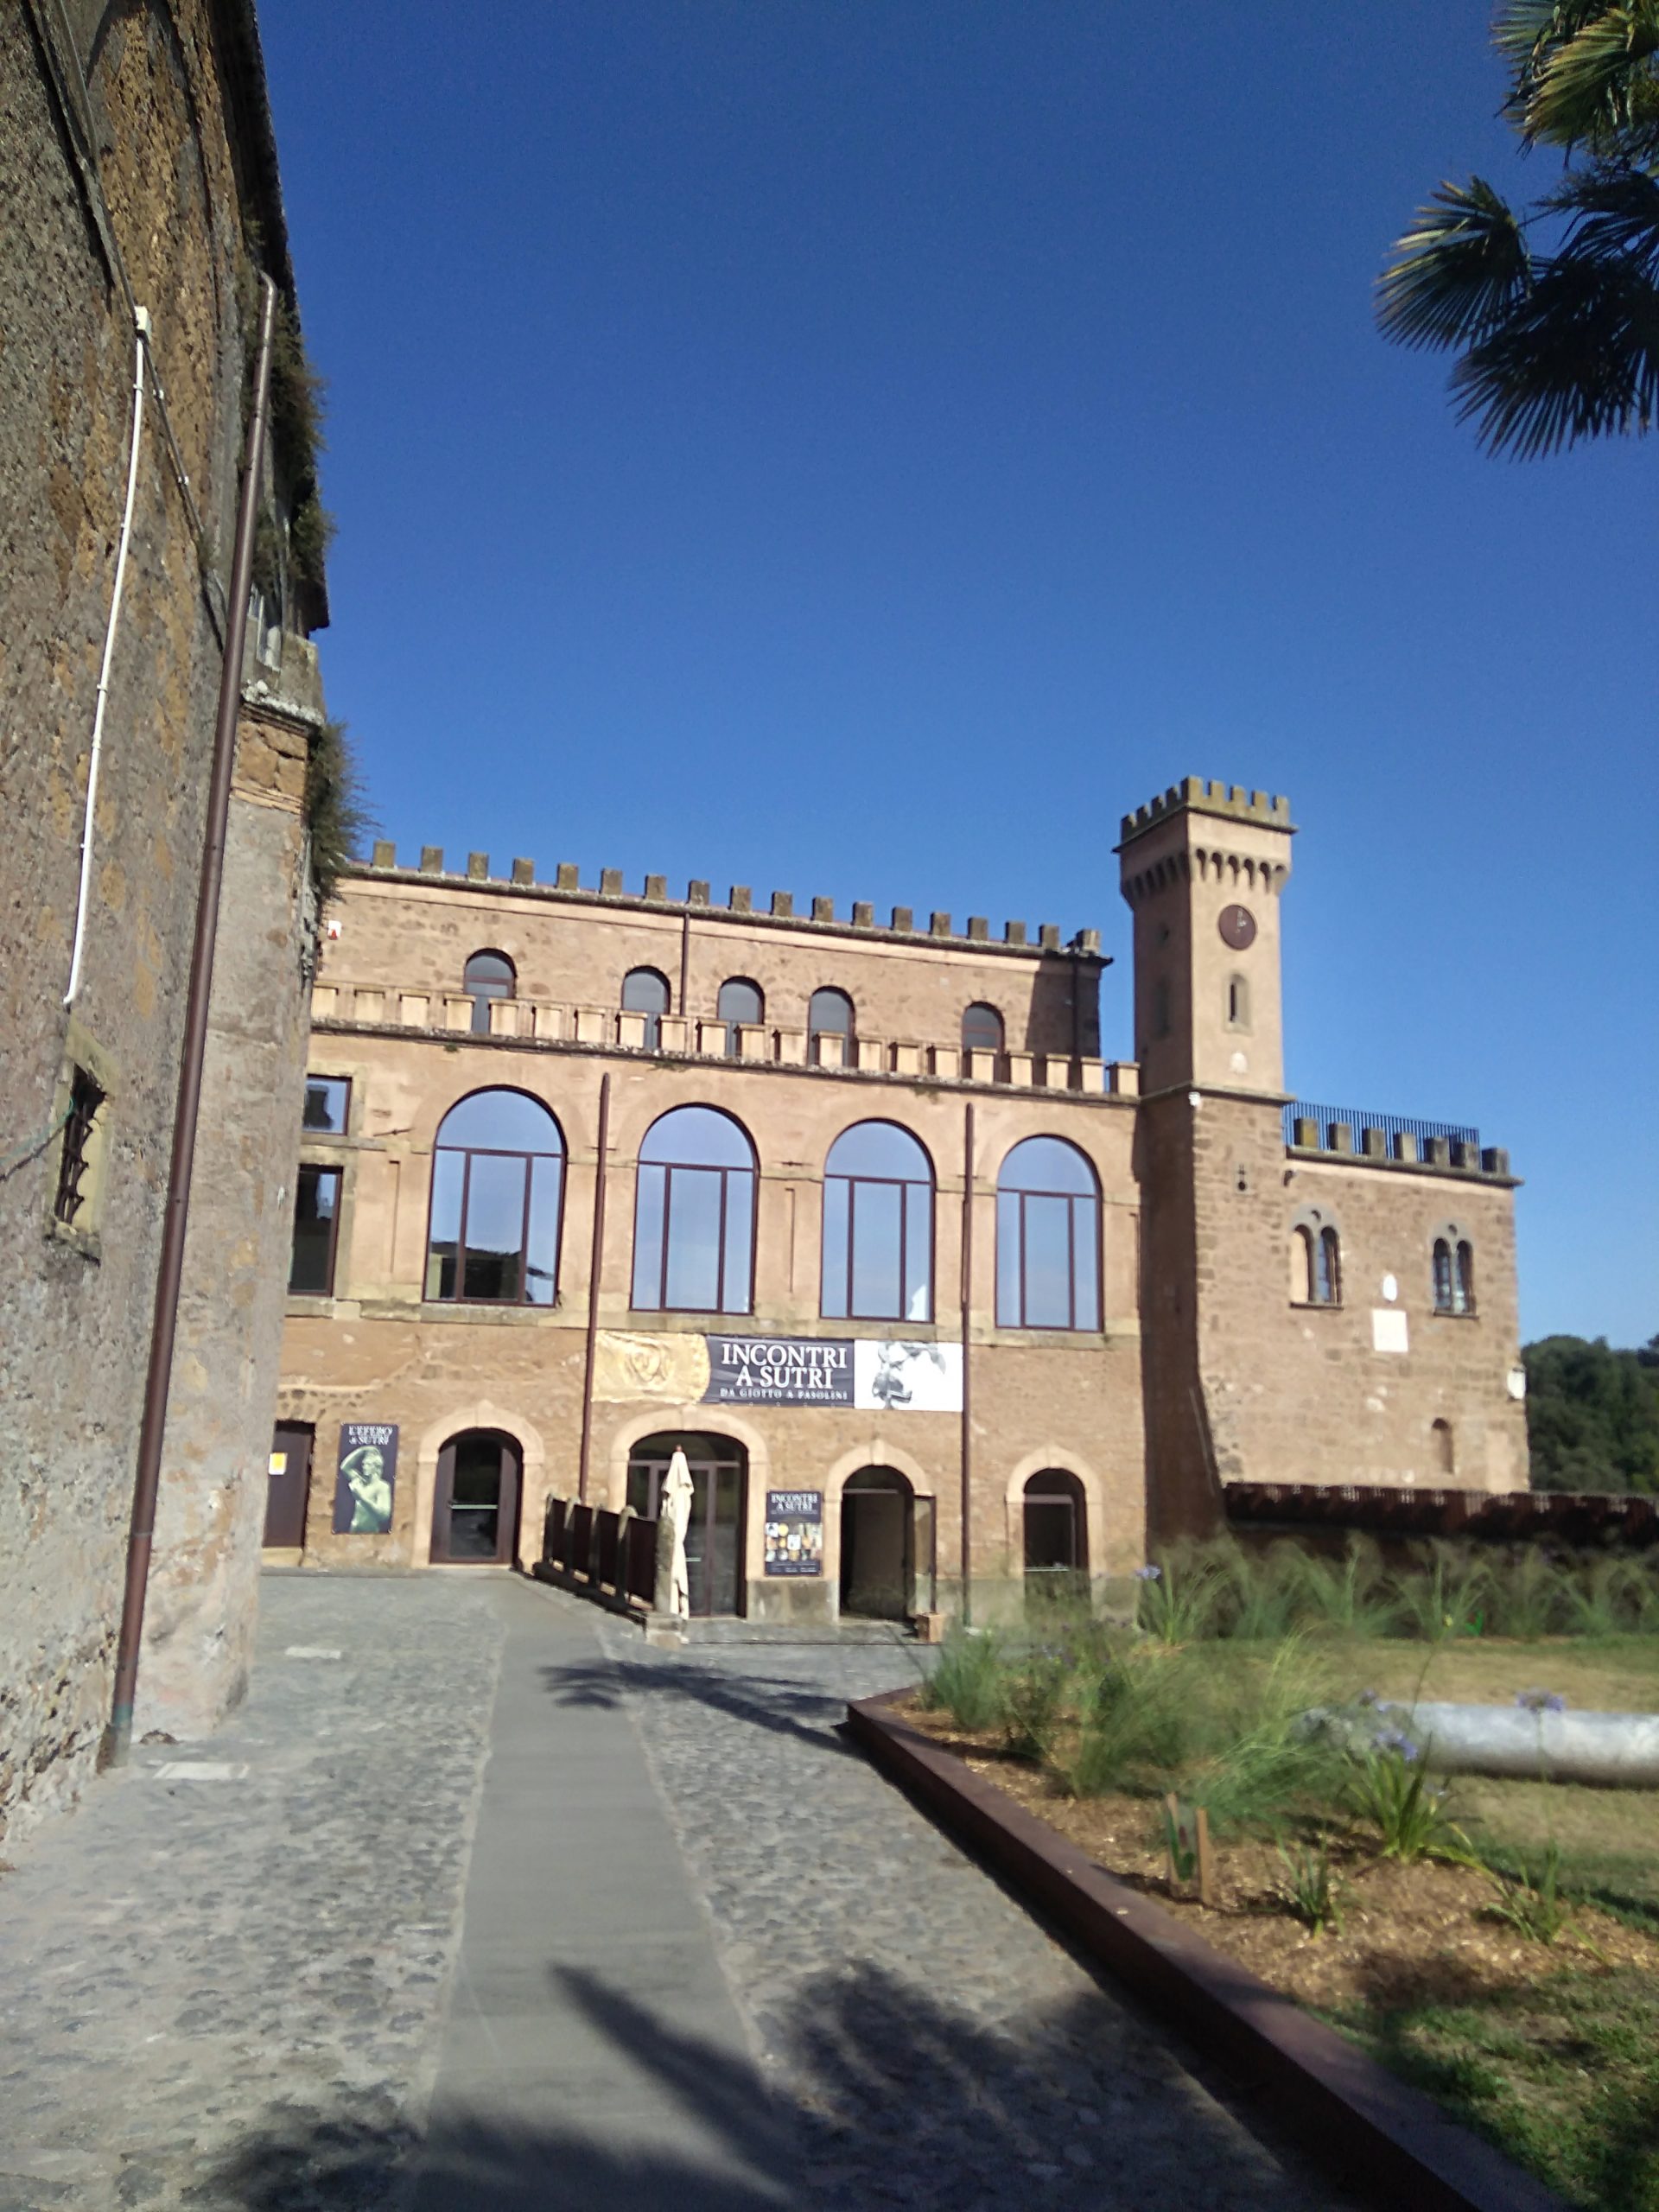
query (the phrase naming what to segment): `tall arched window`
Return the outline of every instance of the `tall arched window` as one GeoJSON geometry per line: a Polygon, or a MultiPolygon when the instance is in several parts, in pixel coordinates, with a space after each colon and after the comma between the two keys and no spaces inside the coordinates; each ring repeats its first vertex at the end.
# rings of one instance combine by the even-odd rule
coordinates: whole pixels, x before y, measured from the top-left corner
{"type": "Polygon", "coordinates": [[[718,1019],[726,1024],[726,1050],[728,1056],[736,1057],[738,1050],[737,1027],[741,1026],[760,1024],[765,1018],[764,995],[758,985],[747,978],[731,978],[723,982],[719,990],[716,1012],[718,1019]]]}
{"type": "Polygon", "coordinates": [[[515,995],[516,973],[512,962],[500,951],[486,950],[476,952],[467,959],[463,973],[463,991],[473,997],[471,1032],[479,1035],[490,1033],[490,1002],[496,999],[510,999],[515,995]]]}
{"type": "Polygon", "coordinates": [[[653,1052],[660,1048],[660,1017],[671,1010],[671,990],[665,976],[654,969],[644,967],[631,970],[624,978],[620,1001],[622,1009],[645,1014],[644,1047],[653,1052]]]}
{"type": "Polygon", "coordinates": [[[823,1221],[822,1313],[825,1318],[903,1319],[924,1323],[931,1319],[934,1179],[930,1156],[916,1137],[893,1122],[874,1120],[855,1124],[837,1137],[825,1161],[823,1221]]]}
{"type": "Polygon", "coordinates": [[[1433,1274],[1434,1310],[1440,1313],[1469,1314],[1475,1311],[1473,1253],[1469,1240],[1459,1237],[1454,1229],[1436,1237],[1433,1248],[1433,1274]]]}
{"type": "Polygon", "coordinates": [[[1444,1419],[1437,1419],[1430,1425],[1437,1472],[1449,1476],[1456,1472],[1454,1435],[1451,1424],[1444,1419]]]}
{"type": "Polygon", "coordinates": [[[810,1001],[808,1016],[809,1058],[816,1064],[819,1057],[818,1039],[824,1035],[837,1035],[843,1039],[843,1058],[850,1060],[852,1041],[855,1034],[854,1003],[847,993],[835,987],[824,987],[814,991],[810,1001]]]}
{"type": "Polygon", "coordinates": [[[962,1023],[962,1045],[964,1051],[978,1050],[1001,1052],[1004,1047],[1004,1027],[1001,1016],[996,1008],[985,1002],[975,1002],[964,1010],[962,1023]]]}
{"type": "Polygon", "coordinates": [[[1100,1198],[1097,1178],[1087,1157],[1070,1142],[1052,1136],[1037,1136],[1015,1145],[1003,1160],[997,1191],[996,1316],[1000,1326],[1093,1330],[1100,1328],[1100,1198]]]}
{"type": "Polygon", "coordinates": [[[435,1139],[424,1296],[429,1300],[517,1303],[550,1306],[556,1299],[565,1147],[558,1124],[543,1104],[518,1090],[494,1088],[474,1092],[454,1105],[441,1124],[435,1139]]]}
{"type": "Polygon", "coordinates": [[[632,1303],[637,1310],[744,1313],[753,1311],[753,1273],[757,1174],[754,1151],[747,1133],[732,1117],[709,1106],[691,1105],[671,1109],[651,1126],[640,1147],[638,1174],[632,1303]]]}
{"type": "Polygon", "coordinates": [[[1072,1596],[1079,1573],[1087,1573],[1088,1554],[1084,1495],[1080,1479],[1070,1471],[1046,1469],[1027,1478],[1023,1493],[1023,1541],[1026,1594],[1072,1596]]]}

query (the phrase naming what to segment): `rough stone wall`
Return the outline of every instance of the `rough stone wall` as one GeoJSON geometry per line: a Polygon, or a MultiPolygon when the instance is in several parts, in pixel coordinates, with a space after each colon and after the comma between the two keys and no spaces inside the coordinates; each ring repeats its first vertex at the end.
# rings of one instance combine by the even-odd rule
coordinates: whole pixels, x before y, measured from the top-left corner
{"type": "Polygon", "coordinates": [[[308,845],[302,809],[311,737],[322,715],[315,650],[292,635],[284,640],[283,665],[247,694],[238,734],[191,1205],[139,1678],[136,1726],[185,1738],[209,1731],[242,1697],[252,1656],[272,1418],[278,1376],[305,1067],[308,991],[301,951],[311,933],[308,845]]]}
{"type": "Polygon", "coordinates": [[[557,1003],[616,1007],[629,969],[652,966],[668,980],[673,1011],[714,1020],[721,982],[742,976],[762,987],[768,1025],[804,1029],[810,993],[823,985],[842,988],[854,999],[860,1029],[870,1035],[957,1045],[964,1008],[977,1001],[997,1007],[1010,1050],[1098,1054],[1100,963],[1063,950],[976,949],[970,941],[913,942],[775,923],[706,908],[690,912],[685,1007],[681,1007],[682,956],[688,916],[637,906],[607,906],[492,887],[428,881],[408,875],[397,879],[352,878],[342,887],[340,939],[327,953],[321,981],[371,982],[416,991],[460,992],[465,960],[475,950],[499,950],[515,963],[519,995],[557,1003]]]}
{"type": "MultiPolygon", "coordinates": [[[[344,1140],[307,1139],[302,1156],[345,1168],[334,1298],[289,1300],[279,1417],[316,1427],[304,1557],[321,1565],[425,1563],[438,1452],[447,1438],[468,1427],[497,1427],[516,1437],[525,1454],[520,1557],[537,1556],[545,1496],[575,1491],[589,1281],[600,1081],[608,1064],[613,1082],[600,1327],[654,1338],[705,1333],[958,1339],[965,1094],[902,1081],[830,1078],[712,1063],[690,1068],[498,1040],[442,1042],[322,1027],[312,1036],[312,1071],[352,1080],[351,1128],[344,1140]],[[470,1090],[501,1082],[542,1097],[560,1121],[569,1154],[556,1306],[550,1311],[422,1304],[433,1140],[444,1112],[470,1090]],[[748,1318],[634,1313],[630,1306],[636,1154],[649,1124],[670,1105],[696,1102],[726,1107],[745,1123],[760,1154],[755,1314],[748,1318]],[[836,1134],[870,1115],[895,1120],[922,1139],[935,1163],[934,1311],[931,1323],[826,1322],[819,1315],[823,1156],[836,1134]],[[396,1421],[401,1433],[393,1528],[386,1537],[332,1534],[332,1503],[341,1422],[396,1421]]],[[[1091,1564],[1097,1579],[1126,1574],[1143,1556],[1144,1504],[1131,1107],[1112,1098],[984,1090],[975,1097],[974,1533],[976,1599],[990,1602],[1020,1578],[1020,1488],[1027,1475],[1053,1465],[1076,1472],[1086,1489],[1091,1564]],[[996,1174],[1006,1151],[1024,1135],[1065,1135],[1093,1160],[1103,1190],[1104,1330],[1078,1334],[998,1330],[994,1310],[996,1174]]],[[[755,1611],[779,1593],[760,1573],[760,1494],[768,1484],[825,1490],[827,1572],[817,1596],[827,1604],[838,1573],[836,1501],[845,1478],[864,1465],[896,1465],[935,1505],[942,1596],[953,1597],[960,1552],[961,1418],[956,1414],[874,1414],[849,1408],[712,1406],[667,1400],[596,1403],[590,1478],[595,1503],[623,1503],[628,1446],[652,1431],[687,1427],[735,1436],[750,1457],[747,1578],[755,1611]]]]}
{"type": "Polygon", "coordinates": [[[40,30],[60,36],[54,14],[25,1],[0,17],[0,759],[8,855],[0,883],[0,1827],[35,1818],[90,1774],[108,1701],[176,1082],[221,650],[202,563],[224,564],[232,533],[245,353],[235,282],[244,223],[215,39],[219,14],[203,0],[162,0],[73,12],[91,102],[84,140],[102,176],[105,217],[82,183],[40,30]],[[153,394],[141,443],[133,535],[105,724],[83,985],[71,1026],[65,1009],[96,683],[110,601],[131,423],[134,332],[105,234],[149,313],[169,413],[205,533],[200,539],[168,457],[153,394]],[[51,1224],[60,1142],[54,1132],[71,1059],[92,1067],[109,1094],[100,1201],[67,1235],[51,1224]]]}

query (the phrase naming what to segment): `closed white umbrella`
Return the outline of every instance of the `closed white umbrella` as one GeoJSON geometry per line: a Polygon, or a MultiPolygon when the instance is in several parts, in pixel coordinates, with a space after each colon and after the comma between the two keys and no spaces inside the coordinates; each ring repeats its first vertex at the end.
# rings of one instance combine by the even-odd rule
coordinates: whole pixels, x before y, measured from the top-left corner
{"type": "Polygon", "coordinates": [[[671,1457],[659,1501],[656,1572],[655,1611],[681,1619],[689,1617],[689,1586],[685,1540],[694,1495],[694,1486],[684,1450],[677,1447],[671,1457]]]}

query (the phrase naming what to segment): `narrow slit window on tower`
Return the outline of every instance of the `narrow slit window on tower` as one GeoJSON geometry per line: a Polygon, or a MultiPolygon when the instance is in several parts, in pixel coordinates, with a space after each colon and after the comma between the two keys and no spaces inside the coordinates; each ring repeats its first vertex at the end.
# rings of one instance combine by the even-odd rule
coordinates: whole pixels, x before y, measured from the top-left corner
{"type": "Polygon", "coordinates": [[[1249,1031],[1250,1025],[1250,1001],[1248,979],[1240,974],[1230,977],[1227,986],[1226,1013],[1227,1026],[1234,1030],[1249,1031]]]}
{"type": "Polygon", "coordinates": [[[105,1094],[87,1071],[79,1067],[74,1070],[60,1160],[59,1179],[54,1209],[55,1219],[67,1226],[76,1226],[87,1198],[85,1185],[91,1162],[91,1147],[97,1116],[105,1101],[105,1094]]]}

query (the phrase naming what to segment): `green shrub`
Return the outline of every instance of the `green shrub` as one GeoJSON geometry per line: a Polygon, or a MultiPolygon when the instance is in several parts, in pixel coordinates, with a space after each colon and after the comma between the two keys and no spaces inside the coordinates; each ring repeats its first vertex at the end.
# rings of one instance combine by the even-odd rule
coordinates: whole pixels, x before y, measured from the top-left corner
{"type": "Polygon", "coordinates": [[[1489,1866],[1483,1868],[1497,1892],[1490,1911],[1523,1936],[1546,1945],[1553,1944],[1567,1925],[1571,1914],[1560,1886],[1561,1852],[1558,1842],[1552,1839],[1547,1847],[1541,1865],[1535,1875],[1524,1859],[1519,1860],[1513,1875],[1489,1866]]]}
{"type": "Polygon", "coordinates": [[[1017,1757],[1039,1761],[1046,1760],[1053,1749],[1066,1708],[1067,1694],[1071,1685],[1071,1669],[1068,1656],[1063,1649],[1038,1649],[1007,1672],[1001,1695],[1007,1748],[1017,1757]]]}
{"type": "Polygon", "coordinates": [[[1339,1931],[1340,1881],[1330,1864],[1328,1833],[1321,1829],[1316,1844],[1300,1844],[1290,1849],[1281,1841],[1277,1849],[1283,1872],[1275,1889],[1278,1897],[1315,1937],[1327,1927],[1339,1931]]]}
{"type": "Polygon", "coordinates": [[[988,1631],[974,1631],[953,1624],[944,1637],[938,1662],[922,1690],[923,1702],[930,1707],[947,1711],[958,1727],[970,1732],[1000,1725],[1004,1713],[1007,1672],[1007,1660],[1001,1640],[988,1631]]]}
{"type": "Polygon", "coordinates": [[[1345,1797],[1354,1813],[1377,1830],[1382,1855],[1408,1865],[1429,1856],[1467,1864],[1472,1856],[1467,1838],[1452,1818],[1445,1790],[1429,1783],[1421,1749],[1396,1731],[1383,1731],[1373,1748],[1357,1756],[1345,1797]]]}

